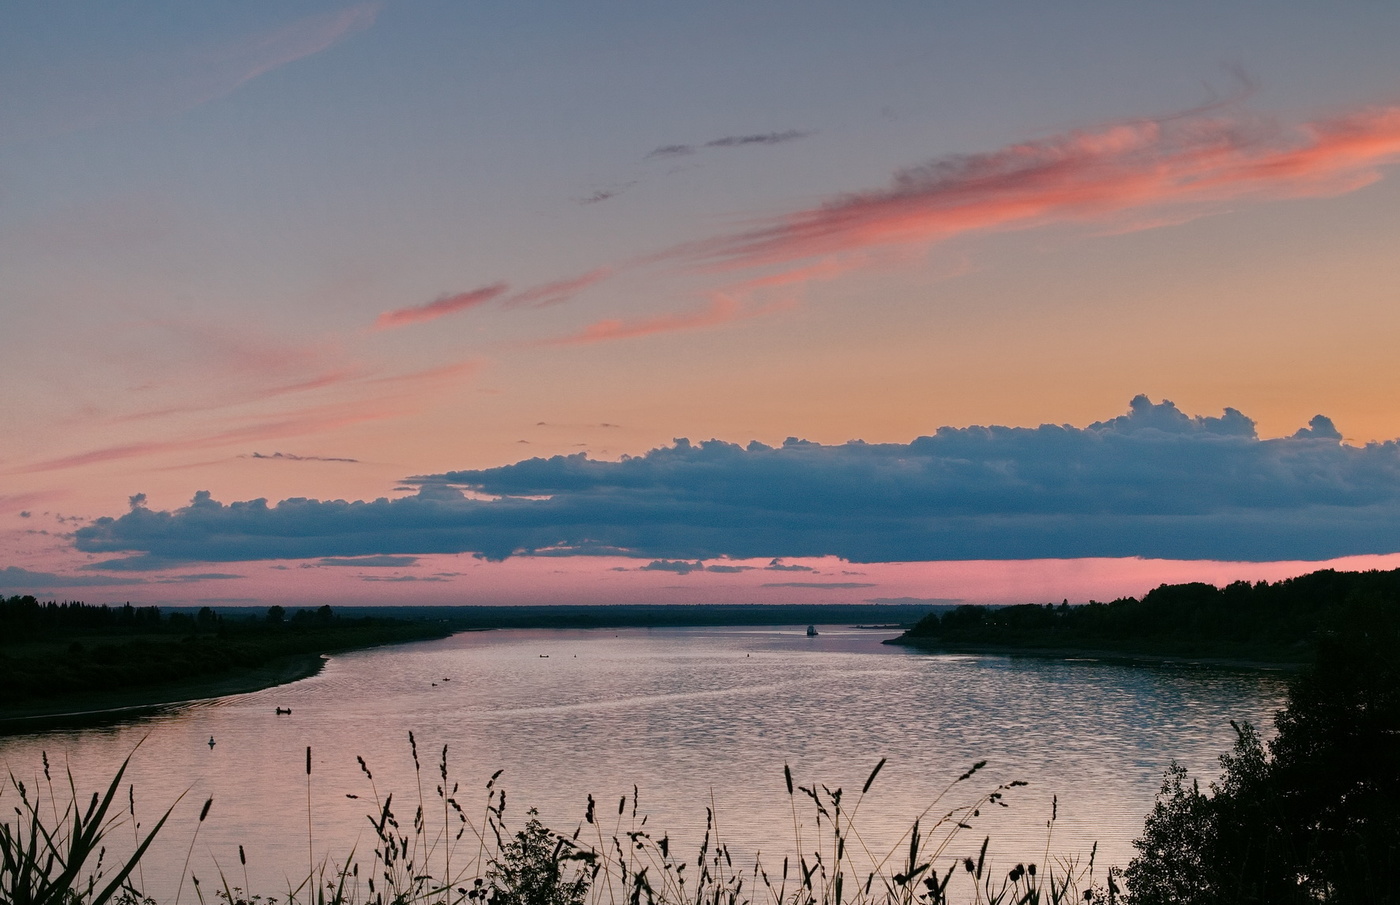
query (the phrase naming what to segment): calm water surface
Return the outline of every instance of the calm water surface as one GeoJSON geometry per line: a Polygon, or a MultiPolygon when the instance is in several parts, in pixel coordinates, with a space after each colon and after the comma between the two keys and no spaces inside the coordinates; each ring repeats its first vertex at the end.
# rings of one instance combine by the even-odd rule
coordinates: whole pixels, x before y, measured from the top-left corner
{"type": "Polygon", "coordinates": [[[989,761],[983,773],[946,797],[940,813],[1010,779],[1029,781],[954,846],[975,854],[984,834],[992,834],[991,854],[1008,864],[1042,857],[1053,795],[1060,801],[1051,851],[1086,855],[1097,839],[1100,864],[1125,862],[1170,759],[1209,779],[1233,740],[1230,718],[1266,725],[1284,700],[1286,675],[1264,671],[919,653],[879,644],[888,634],[828,626],[814,639],[795,627],[488,632],[333,656],[320,675],[288,686],[179,707],[119,726],[0,738],[0,760],[19,777],[40,778],[42,750],[58,768],[66,761],[83,791],[97,788],[140,742],[130,772],[139,816],[148,826],[171,801],[188,790],[145,869],[148,890],[160,893],[162,878],[178,876],[202,802],[211,795],[215,804],[198,834],[191,870],[204,879],[218,876],[214,860],[234,879],[241,879],[237,846],[245,846],[254,889],[285,893],[285,876],[305,875],[308,856],[306,746],[313,748],[310,839],[317,858],[368,850],[371,789],[354,758],[365,758],[381,795],[393,790],[406,826],[418,796],[407,733],[417,738],[424,796],[434,801],[442,747],[463,806],[485,806],[485,782],[498,768],[517,824],[532,806],[550,826],[573,830],[591,792],[609,809],[636,785],[648,826],[697,843],[713,800],[724,837],[737,852],[769,851],[778,863],[793,850],[793,828],[782,773],[786,762],[798,783],[843,786],[854,795],[880,757],[889,760],[860,811],[857,828],[872,846],[891,846],[944,787],[976,760],[989,761]]]}

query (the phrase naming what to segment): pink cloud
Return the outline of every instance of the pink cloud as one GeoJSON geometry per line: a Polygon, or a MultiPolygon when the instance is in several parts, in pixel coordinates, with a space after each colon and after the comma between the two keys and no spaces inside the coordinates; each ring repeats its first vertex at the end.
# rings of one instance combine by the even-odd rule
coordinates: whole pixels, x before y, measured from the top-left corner
{"type": "Polygon", "coordinates": [[[142,442],[109,446],[77,454],[45,460],[10,470],[9,474],[27,474],[61,470],[144,456],[209,448],[316,433],[366,421],[383,419],[399,413],[384,408],[376,409],[357,404],[353,406],[337,406],[283,414],[272,419],[212,434],[171,440],[142,442]]]}
{"type": "Polygon", "coordinates": [[[0,494],[0,513],[22,510],[46,502],[66,497],[68,492],[59,490],[41,490],[9,494],[0,494]]]}
{"type": "Polygon", "coordinates": [[[1400,160],[1400,106],[1363,111],[1286,130],[1270,123],[1197,116],[1121,123],[1008,146],[996,151],[942,159],[898,173],[887,189],[843,195],[822,205],[761,222],[749,229],[677,248],[663,256],[725,269],[789,264],[800,260],[903,245],[928,245],[970,232],[1024,229],[1056,223],[1097,221],[1125,212],[1184,205],[1204,206],[1246,197],[1264,200],[1345,194],[1379,179],[1381,168],[1400,160]]]}
{"type": "Polygon", "coordinates": [[[477,372],[482,366],[481,362],[473,360],[406,373],[363,380],[360,385],[370,387],[378,386],[389,390],[378,395],[361,396],[350,402],[328,404],[274,414],[232,429],[174,439],[114,445],[72,455],[52,458],[9,470],[8,474],[27,474],[67,469],[138,457],[214,448],[325,432],[360,423],[397,417],[421,408],[428,394],[436,388],[453,385],[477,372]]]}
{"type": "Polygon", "coordinates": [[[160,418],[193,412],[206,412],[214,408],[228,408],[274,397],[326,388],[346,383],[364,377],[365,373],[361,368],[332,370],[306,378],[264,388],[254,388],[244,393],[214,401],[207,400],[131,413],[110,419],[115,424],[160,418]]]}
{"type": "Polygon", "coordinates": [[[378,377],[371,380],[370,384],[414,384],[417,391],[432,385],[457,383],[462,378],[474,376],[485,364],[479,360],[467,360],[446,365],[403,374],[378,377]]]}
{"type": "Polygon", "coordinates": [[[527,306],[544,307],[562,303],[588,288],[611,277],[615,271],[609,267],[600,267],[574,278],[546,284],[516,293],[505,300],[504,305],[508,307],[527,306]]]}
{"type": "Polygon", "coordinates": [[[614,340],[633,338],[655,334],[706,328],[757,317],[791,305],[786,303],[746,309],[730,297],[717,293],[708,307],[698,311],[664,315],[630,321],[607,319],[590,324],[577,334],[541,341],[536,345],[549,346],[582,345],[614,340]]]}
{"type": "Polygon", "coordinates": [[[490,302],[506,293],[508,286],[503,282],[465,292],[442,296],[432,302],[423,305],[399,309],[382,313],[375,322],[375,329],[384,330],[434,320],[440,317],[490,302]]]}
{"type": "Polygon", "coordinates": [[[510,286],[503,282],[451,295],[445,295],[429,303],[385,312],[378,317],[373,327],[377,330],[386,330],[429,321],[501,299],[504,307],[545,307],[562,303],[590,287],[611,277],[614,271],[609,267],[600,267],[576,277],[532,287],[507,295],[510,286]]]}

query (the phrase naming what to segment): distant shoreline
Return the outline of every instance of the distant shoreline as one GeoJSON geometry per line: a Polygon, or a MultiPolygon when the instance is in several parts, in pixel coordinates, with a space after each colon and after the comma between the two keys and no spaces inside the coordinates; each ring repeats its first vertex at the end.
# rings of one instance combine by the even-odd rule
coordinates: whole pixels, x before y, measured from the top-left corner
{"type": "Polygon", "coordinates": [[[28,706],[0,708],[0,736],[72,726],[79,726],[138,716],[168,707],[216,698],[259,691],[284,685],[317,675],[326,663],[327,654],[300,654],[281,658],[262,666],[244,669],[212,679],[191,680],[107,694],[75,696],[45,700],[28,706]]]}
{"type": "Polygon", "coordinates": [[[902,636],[881,642],[890,645],[907,647],[932,653],[973,654],[1000,656],[1019,656],[1049,659],[1080,659],[1144,665],[1155,664],[1196,665],[1224,668],[1289,672],[1298,671],[1307,665],[1306,661],[1266,660],[1240,657],[1190,656],[1095,648],[1065,647],[1026,647],[1011,645],[980,644],[973,642],[944,642],[933,640],[912,639],[902,636]]]}

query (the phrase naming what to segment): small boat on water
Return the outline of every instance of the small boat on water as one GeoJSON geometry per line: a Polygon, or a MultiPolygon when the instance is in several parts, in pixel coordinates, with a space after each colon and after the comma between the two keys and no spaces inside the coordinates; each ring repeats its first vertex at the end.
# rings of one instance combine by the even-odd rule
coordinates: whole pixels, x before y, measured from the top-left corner
{"type": "Polygon", "coordinates": [[[275,707],[275,713],[278,715],[291,715],[291,708],[275,707]]]}
{"type": "Polygon", "coordinates": [[[809,637],[814,637],[819,634],[814,625],[809,625],[806,630],[806,635],[809,637]]]}

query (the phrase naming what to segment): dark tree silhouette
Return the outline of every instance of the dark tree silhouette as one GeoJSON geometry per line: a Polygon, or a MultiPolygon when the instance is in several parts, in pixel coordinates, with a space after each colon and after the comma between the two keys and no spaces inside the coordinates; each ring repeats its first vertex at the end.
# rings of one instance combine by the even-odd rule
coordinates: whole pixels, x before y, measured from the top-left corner
{"type": "Polygon", "coordinates": [[[1265,744],[1250,725],[1238,726],[1234,751],[1221,758],[1222,778],[1205,793],[1174,763],[1136,845],[1139,853],[1125,872],[1133,905],[1287,905],[1323,902],[1338,905],[1383,905],[1397,901],[1396,872],[1400,866],[1400,643],[1394,618],[1362,623],[1321,643],[1315,664],[1292,685],[1287,708],[1276,715],[1277,736],[1265,744]]]}

